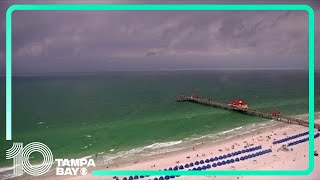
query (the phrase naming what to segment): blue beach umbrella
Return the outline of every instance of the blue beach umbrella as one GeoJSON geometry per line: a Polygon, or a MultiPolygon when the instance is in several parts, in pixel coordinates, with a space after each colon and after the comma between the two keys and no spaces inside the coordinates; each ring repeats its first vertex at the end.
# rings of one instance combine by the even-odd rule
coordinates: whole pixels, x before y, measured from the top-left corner
{"type": "Polygon", "coordinates": [[[130,175],[129,180],[133,180],[133,177],[131,176],[130,175]]]}
{"type": "Polygon", "coordinates": [[[189,164],[185,164],[184,168],[185,166],[185,168],[189,168],[189,164]]]}
{"type": "Polygon", "coordinates": [[[204,161],[202,160],[201,159],[200,164],[204,164],[204,161]]]}
{"type": "Polygon", "coordinates": [[[154,180],[158,180],[157,176],[156,178],[155,176],[154,180]]]}
{"type": "Polygon", "coordinates": [[[203,168],[199,167],[198,166],[197,170],[201,170],[203,168]]]}
{"type": "Polygon", "coordinates": [[[196,160],[195,165],[199,165],[199,161],[197,161],[196,160]]]}
{"type": "Polygon", "coordinates": [[[213,162],[214,160],[214,158],[210,158],[210,162],[213,162]]]}
{"type": "Polygon", "coordinates": [[[239,162],[239,158],[238,157],[234,159],[236,160],[234,161],[239,162]]]}
{"type": "Polygon", "coordinates": [[[227,155],[223,155],[223,159],[227,158],[227,155]]]}
{"type": "Polygon", "coordinates": [[[178,166],[176,166],[175,165],[174,170],[178,170],[178,166]]]}
{"type": "Polygon", "coordinates": [[[230,162],[233,163],[235,162],[234,159],[231,159],[230,162]]]}
{"type": "Polygon", "coordinates": [[[127,180],[127,177],[123,177],[123,180],[127,180]]]}
{"type": "Polygon", "coordinates": [[[167,175],[166,174],[165,179],[169,179],[171,178],[167,175]]]}
{"type": "Polygon", "coordinates": [[[179,167],[180,170],[185,168],[181,165],[179,167]]]}
{"type": "Polygon", "coordinates": [[[227,160],[226,163],[229,164],[230,162],[230,160],[227,160]]]}
{"type": "Polygon", "coordinates": [[[163,176],[160,176],[159,180],[164,180],[163,176]]]}
{"type": "Polygon", "coordinates": [[[244,157],[240,157],[240,160],[243,161],[244,159],[244,157]]]}
{"type": "Polygon", "coordinates": [[[216,157],[215,156],[214,161],[216,161],[220,158],[216,157]]]}
{"type": "Polygon", "coordinates": [[[222,161],[222,165],[225,165],[227,163],[224,161],[222,161]]]}
{"type": "Polygon", "coordinates": [[[209,168],[210,170],[211,166],[209,163],[206,167],[207,167],[208,170],[209,168]]]}
{"type": "Polygon", "coordinates": [[[213,162],[212,167],[217,167],[217,165],[218,164],[214,163],[213,162]]]}
{"type": "Polygon", "coordinates": [[[170,178],[175,178],[175,176],[171,175],[170,178]]]}
{"type": "Polygon", "coordinates": [[[144,178],[144,176],[142,175],[140,175],[140,178],[144,178]]]}
{"type": "Polygon", "coordinates": [[[227,154],[227,157],[231,157],[232,156],[229,152],[229,154],[227,154]]]}
{"type": "Polygon", "coordinates": [[[169,170],[173,170],[171,166],[169,169],[169,170]]]}
{"type": "Polygon", "coordinates": [[[211,161],[208,159],[206,159],[205,162],[208,163],[211,161]]]}
{"type": "Polygon", "coordinates": [[[219,166],[223,165],[222,164],[220,161],[216,164],[219,166]]]}
{"type": "Polygon", "coordinates": [[[134,179],[139,179],[139,176],[136,175],[135,177],[134,175],[134,179]]]}
{"type": "Polygon", "coordinates": [[[206,170],[206,166],[202,166],[202,170],[206,170]]]}
{"type": "Polygon", "coordinates": [[[194,165],[192,162],[188,165],[191,167],[195,166],[194,165]]]}

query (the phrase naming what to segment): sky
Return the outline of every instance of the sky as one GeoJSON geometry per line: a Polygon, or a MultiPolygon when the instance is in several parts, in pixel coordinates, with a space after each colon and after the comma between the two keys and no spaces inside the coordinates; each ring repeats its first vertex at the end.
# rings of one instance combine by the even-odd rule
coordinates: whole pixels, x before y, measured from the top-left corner
{"type": "MultiPolygon", "coordinates": [[[[241,69],[274,68],[287,69],[308,67],[308,17],[306,12],[302,11],[58,11],[17,11],[13,13],[12,24],[12,50],[13,74],[51,73],[64,72],[86,72],[130,70],[134,71],[145,70],[209,69],[241,69]]],[[[5,56],[5,11],[11,4],[23,2],[22,1],[4,1],[0,3],[0,74],[4,74],[5,56]]],[[[94,1],[93,3],[113,3],[115,1],[94,1]]],[[[68,3],[68,1],[45,1],[51,3],[68,3]]],[[[130,3],[142,3],[146,1],[130,1],[130,3]]],[[[37,3],[41,1],[34,0],[25,2],[37,3]]],[[[189,4],[200,1],[184,1],[189,4]]],[[[259,1],[245,1],[249,3],[256,3],[259,1]]],[[[318,9],[318,4],[314,4],[315,9],[318,9]]],[[[76,1],[82,4],[86,1],[76,1]]],[[[289,1],[299,3],[300,1],[289,1]]],[[[219,3],[223,1],[215,1],[219,3]]]]}

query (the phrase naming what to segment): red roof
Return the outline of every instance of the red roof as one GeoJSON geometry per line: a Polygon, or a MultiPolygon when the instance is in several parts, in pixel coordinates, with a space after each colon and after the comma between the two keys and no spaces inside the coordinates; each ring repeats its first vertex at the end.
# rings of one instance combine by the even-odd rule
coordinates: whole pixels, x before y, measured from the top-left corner
{"type": "Polygon", "coordinates": [[[231,102],[230,103],[230,104],[235,105],[247,105],[244,101],[240,100],[235,100],[231,102]]]}

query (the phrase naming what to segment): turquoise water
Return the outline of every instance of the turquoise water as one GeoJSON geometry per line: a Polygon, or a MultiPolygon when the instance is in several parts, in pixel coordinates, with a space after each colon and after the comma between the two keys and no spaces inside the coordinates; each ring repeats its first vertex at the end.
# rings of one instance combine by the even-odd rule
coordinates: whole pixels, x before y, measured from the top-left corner
{"type": "MultiPolygon", "coordinates": [[[[256,117],[186,102],[182,103],[176,102],[176,96],[181,93],[188,95],[195,91],[200,97],[209,97],[215,101],[228,102],[234,99],[243,99],[252,108],[268,111],[279,111],[283,114],[289,115],[304,114],[308,113],[308,72],[295,70],[275,71],[261,70],[259,71],[170,71],[148,72],[110,72],[95,74],[72,74],[55,76],[47,75],[28,77],[13,77],[13,142],[25,142],[39,141],[48,145],[54,154],[54,158],[69,157],[80,157],[114,149],[114,153],[152,144],[156,142],[176,141],[188,137],[196,135],[200,136],[230,129],[252,123],[265,121],[256,117]]],[[[4,151],[12,145],[2,138],[0,157],[4,160],[4,151]]],[[[5,94],[1,92],[1,118],[4,119],[4,102],[5,94]]],[[[4,138],[4,122],[1,121],[1,133],[4,138]]],[[[5,165],[11,162],[3,161],[0,165],[5,165]]],[[[4,78],[1,78],[1,84],[4,85],[4,78]]],[[[4,90],[4,86],[0,87],[4,90]]],[[[317,95],[317,103],[319,99],[317,95]]]]}

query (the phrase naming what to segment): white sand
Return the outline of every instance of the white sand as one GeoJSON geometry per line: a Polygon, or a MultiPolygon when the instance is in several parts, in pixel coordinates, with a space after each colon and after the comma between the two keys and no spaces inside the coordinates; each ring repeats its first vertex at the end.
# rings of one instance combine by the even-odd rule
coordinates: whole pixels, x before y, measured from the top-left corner
{"type": "MultiPolygon", "coordinates": [[[[308,168],[308,142],[296,145],[289,148],[289,151],[276,151],[283,145],[272,145],[273,139],[280,139],[300,133],[308,130],[308,128],[302,126],[286,124],[280,127],[276,127],[271,130],[259,130],[249,134],[229,139],[225,141],[212,144],[207,143],[197,147],[184,150],[160,155],[129,162],[112,166],[108,166],[108,169],[129,170],[158,170],[197,161],[229,153],[243,149],[246,144],[251,144],[251,147],[262,145],[262,150],[271,148],[273,152],[257,157],[227,165],[222,166],[209,170],[219,169],[230,170],[234,169],[241,170],[303,170],[308,168]]],[[[182,176],[176,179],[235,179],[315,179],[320,179],[320,173],[319,169],[320,159],[318,155],[315,159],[315,169],[309,176],[297,177],[273,177],[267,176],[263,177],[251,176],[234,176],[230,177],[216,176],[204,177],[192,176],[182,176]]],[[[52,175],[48,175],[40,177],[27,177],[31,179],[50,179],[86,180],[113,179],[112,177],[94,177],[90,175],[71,177],[59,177],[52,175]]],[[[320,138],[315,139],[315,150],[320,151],[320,138]]],[[[106,169],[105,165],[94,168],[97,169],[106,169]]],[[[239,157],[249,154],[251,153],[247,153],[236,156],[239,157]]],[[[153,177],[143,179],[153,179],[153,177]]],[[[300,137],[295,140],[301,139],[300,137]]],[[[118,178],[122,180],[122,177],[118,178]]]]}

